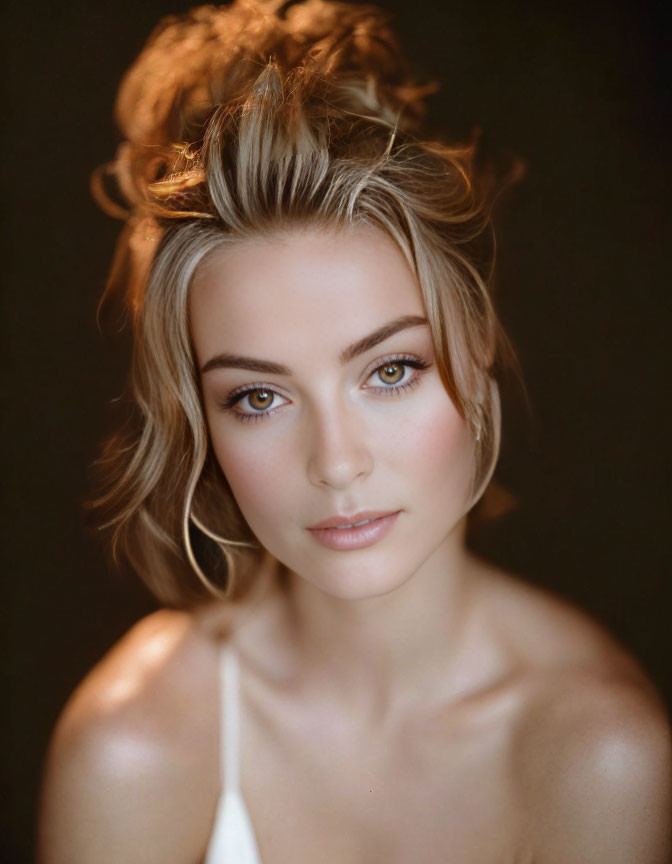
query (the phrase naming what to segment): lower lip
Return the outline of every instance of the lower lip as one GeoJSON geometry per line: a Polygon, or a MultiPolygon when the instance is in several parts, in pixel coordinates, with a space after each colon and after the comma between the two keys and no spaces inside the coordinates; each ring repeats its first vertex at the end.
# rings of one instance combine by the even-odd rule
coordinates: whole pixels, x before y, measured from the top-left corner
{"type": "Polygon", "coordinates": [[[309,529],[314,538],[322,545],[333,550],[349,550],[365,548],[378,542],[386,536],[393,526],[398,516],[400,511],[378,518],[358,527],[338,529],[332,528],[309,529]]]}

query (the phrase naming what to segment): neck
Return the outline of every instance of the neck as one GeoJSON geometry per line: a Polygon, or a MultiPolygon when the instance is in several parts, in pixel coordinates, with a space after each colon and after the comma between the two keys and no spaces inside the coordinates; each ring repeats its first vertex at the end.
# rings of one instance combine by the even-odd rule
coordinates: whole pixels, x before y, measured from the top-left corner
{"type": "Polygon", "coordinates": [[[403,585],[386,595],[356,600],[338,598],[325,593],[301,576],[290,574],[286,599],[286,616],[299,678],[308,686],[315,686],[325,698],[332,697],[353,707],[358,706],[371,718],[380,718],[394,713],[405,704],[437,695],[437,684],[445,689],[446,682],[460,677],[457,668],[472,619],[474,564],[464,545],[464,520],[451,535],[403,585]]]}

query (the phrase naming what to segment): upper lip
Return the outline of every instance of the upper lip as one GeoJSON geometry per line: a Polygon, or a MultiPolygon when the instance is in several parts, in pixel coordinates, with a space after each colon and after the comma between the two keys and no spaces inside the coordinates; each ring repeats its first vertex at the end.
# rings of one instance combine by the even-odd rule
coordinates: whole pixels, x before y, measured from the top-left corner
{"type": "Polygon", "coordinates": [[[308,530],[313,530],[329,528],[335,528],[359,523],[388,516],[399,511],[378,511],[368,510],[349,515],[337,515],[331,516],[315,524],[308,526],[308,530]]]}

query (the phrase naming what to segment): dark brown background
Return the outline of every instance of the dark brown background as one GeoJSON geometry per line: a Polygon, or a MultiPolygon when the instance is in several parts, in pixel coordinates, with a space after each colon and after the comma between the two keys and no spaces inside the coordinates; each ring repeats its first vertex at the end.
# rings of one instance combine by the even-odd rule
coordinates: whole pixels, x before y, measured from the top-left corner
{"type": "MultiPolygon", "coordinates": [[[[442,93],[431,99],[433,121],[464,136],[477,122],[498,147],[516,152],[527,164],[527,178],[500,207],[499,307],[520,356],[532,406],[531,417],[514,397],[505,399],[505,437],[499,476],[521,502],[516,512],[478,534],[477,545],[501,563],[575,601],[612,629],[646,666],[669,701],[672,697],[669,627],[670,516],[667,477],[670,436],[667,372],[670,290],[668,261],[669,193],[666,150],[669,121],[663,53],[662,2],[540,2],[388,0],[418,67],[445,80],[442,93]]],[[[87,471],[112,415],[109,403],[122,390],[125,342],[96,332],[95,311],[118,226],[97,211],[87,192],[90,171],[113,154],[116,140],[110,113],[117,83],[158,17],[190,4],[159,0],[59,3],[39,8],[13,0],[5,17],[4,179],[3,410],[4,565],[9,709],[2,750],[8,753],[1,852],[9,862],[30,861],[36,790],[48,733],[66,697],[89,668],[134,620],[154,607],[136,583],[109,571],[95,542],[85,533],[80,505],[87,488],[87,471]]]]}

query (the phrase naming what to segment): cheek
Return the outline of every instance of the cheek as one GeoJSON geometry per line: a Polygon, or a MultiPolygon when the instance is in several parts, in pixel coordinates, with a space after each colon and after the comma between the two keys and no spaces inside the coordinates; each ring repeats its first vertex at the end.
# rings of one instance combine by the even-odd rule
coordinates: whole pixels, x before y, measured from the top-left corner
{"type": "Polygon", "coordinates": [[[427,394],[427,398],[404,423],[397,426],[398,431],[390,441],[388,459],[404,467],[404,474],[413,479],[419,491],[434,498],[441,497],[454,497],[458,503],[469,498],[474,470],[475,447],[469,424],[465,422],[441,386],[427,394]]]}
{"type": "Polygon", "coordinates": [[[287,493],[287,459],[278,458],[278,445],[274,446],[266,440],[263,446],[259,446],[259,436],[254,433],[261,430],[245,429],[227,430],[227,434],[218,435],[216,429],[212,429],[211,438],[215,455],[241,511],[255,533],[258,528],[255,516],[277,509],[278,501],[285,500],[287,493]]]}

